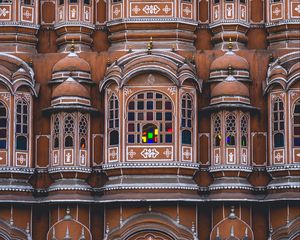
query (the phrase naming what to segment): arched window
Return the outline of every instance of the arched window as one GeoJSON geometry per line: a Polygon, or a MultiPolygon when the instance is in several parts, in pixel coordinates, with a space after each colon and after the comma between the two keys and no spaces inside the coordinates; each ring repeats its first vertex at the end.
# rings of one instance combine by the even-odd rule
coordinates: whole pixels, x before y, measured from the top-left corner
{"type": "Polygon", "coordinates": [[[226,146],[235,146],[236,142],[236,118],[233,114],[229,114],[226,118],[226,146]]]}
{"type": "Polygon", "coordinates": [[[132,97],[128,104],[127,121],[128,122],[127,127],[128,135],[127,142],[131,144],[133,143],[173,143],[173,112],[172,103],[170,99],[162,93],[150,91],[146,91],[148,92],[138,93],[132,97]],[[143,136],[145,137],[144,131],[145,126],[150,127],[146,129],[150,131],[152,125],[152,130],[158,129],[156,133],[154,130],[154,134],[157,133],[157,141],[149,141],[144,142],[143,136]]]}
{"type": "Polygon", "coordinates": [[[28,150],[28,125],[29,115],[28,106],[27,102],[23,99],[19,99],[21,100],[17,101],[16,108],[17,109],[16,114],[16,149],[25,151],[28,150]]]}
{"type": "Polygon", "coordinates": [[[192,99],[190,95],[189,94],[185,94],[182,96],[181,105],[181,118],[182,138],[182,144],[192,145],[192,135],[193,115],[193,110],[192,99]]]}
{"type": "Polygon", "coordinates": [[[74,127],[75,127],[74,123],[74,119],[71,115],[67,115],[64,120],[64,145],[66,148],[70,148],[74,146],[74,127]]]}
{"type": "Polygon", "coordinates": [[[220,116],[217,115],[214,120],[214,146],[217,147],[221,146],[221,141],[222,137],[221,132],[221,121],[220,116]]]}
{"type": "Polygon", "coordinates": [[[240,130],[241,134],[241,146],[243,147],[247,147],[248,145],[248,120],[247,116],[244,115],[241,119],[240,125],[241,131],[240,130]]]}
{"type": "Polygon", "coordinates": [[[0,149],[6,149],[7,147],[7,133],[8,126],[7,116],[8,118],[7,110],[3,103],[1,101],[0,104],[0,149]]]}
{"type": "Polygon", "coordinates": [[[108,141],[110,146],[114,146],[119,144],[119,101],[116,95],[113,93],[109,100],[108,119],[108,127],[109,137],[109,141],[108,141]]]}
{"type": "Polygon", "coordinates": [[[284,145],[284,106],[282,100],[279,98],[277,98],[274,103],[273,108],[273,129],[274,147],[276,148],[283,147],[284,145]]]}
{"type": "Polygon", "coordinates": [[[58,149],[60,145],[60,124],[59,115],[54,115],[53,118],[54,122],[53,123],[53,132],[52,137],[53,145],[53,149],[58,149]]]}
{"type": "Polygon", "coordinates": [[[294,147],[299,147],[300,145],[300,101],[299,99],[295,105],[294,113],[293,118],[293,137],[294,147]]]}
{"type": "Polygon", "coordinates": [[[81,116],[79,123],[79,146],[81,150],[86,150],[87,148],[88,131],[88,122],[86,116],[81,116]]]}

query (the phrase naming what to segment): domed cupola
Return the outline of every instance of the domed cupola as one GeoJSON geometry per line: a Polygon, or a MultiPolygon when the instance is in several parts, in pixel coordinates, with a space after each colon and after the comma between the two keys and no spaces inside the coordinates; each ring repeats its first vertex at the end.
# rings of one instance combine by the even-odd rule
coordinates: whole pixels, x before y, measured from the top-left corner
{"type": "Polygon", "coordinates": [[[73,46],[72,44],[70,53],[55,64],[52,70],[52,78],[51,83],[59,83],[65,81],[72,73],[72,77],[79,82],[88,83],[86,84],[92,83],[91,78],[91,69],[89,63],[83,59],[78,56],[79,55],[74,52],[74,44],[73,46]]]}
{"type": "Polygon", "coordinates": [[[210,69],[210,76],[209,78],[210,82],[221,81],[229,75],[229,73],[228,69],[231,68],[231,73],[237,80],[242,81],[250,81],[249,78],[250,77],[249,70],[249,65],[248,61],[244,58],[238,55],[233,51],[232,50],[232,43],[228,43],[228,51],[223,55],[215,59],[212,63],[210,69]]]}

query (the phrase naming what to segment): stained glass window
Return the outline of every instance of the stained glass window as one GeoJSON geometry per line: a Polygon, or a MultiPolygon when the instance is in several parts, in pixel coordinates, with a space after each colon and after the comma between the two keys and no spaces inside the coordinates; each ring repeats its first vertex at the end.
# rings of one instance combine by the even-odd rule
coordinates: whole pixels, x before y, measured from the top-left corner
{"type": "Polygon", "coordinates": [[[276,148],[285,146],[284,145],[284,108],[282,100],[279,98],[277,98],[274,103],[273,108],[273,128],[274,146],[276,148]]]}
{"type": "Polygon", "coordinates": [[[293,121],[294,137],[293,135],[294,143],[294,147],[299,147],[300,145],[300,100],[298,100],[298,101],[295,105],[294,113],[293,117],[293,121]]]}
{"type": "Polygon", "coordinates": [[[0,102],[0,149],[6,149],[7,147],[7,125],[8,121],[7,120],[7,112],[6,108],[2,102],[0,102]]]}
{"type": "Polygon", "coordinates": [[[75,125],[73,117],[71,115],[67,115],[65,118],[64,123],[64,140],[65,144],[64,144],[66,148],[69,148],[74,146],[74,140],[73,142],[74,136],[74,129],[75,125]]]}
{"type": "Polygon", "coordinates": [[[219,147],[221,144],[221,121],[220,116],[217,115],[214,120],[214,146],[219,147]]]}
{"type": "Polygon", "coordinates": [[[226,146],[235,146],[236,142],[235,140],[236,138],[236,118],[233,114],[229,114],[226,118],[226,146]]]}
{"type": "Polygon", "coordinates": [[[23,99],[18,100],[16,106],[17,111],[16,112],[16,149],[19,150],[28,150],[28,121],[29,115],[28,110],[28,106],[27,102],[23,99]]]}
{"type": "Polygon", "coordinates": [[[60,135],[60,124],[59,115],[54,115],[53,117],[54,121],[53,128],[53,147],[54,149],[58,149],[60,144],[60,139],[59,141],[60,135]]]}
{"type": "Polygon", "coordinates": [[[109,141],[109,145],[111,146],[118,145],[119,143],[119,101],[116,95],[113,93],[109,100],[108,117],[108,123],[109,141]]]}
{"type": "Polygon", "coordinates": [[[127,121],[127,133],[128,131],[127,140],[128,143],[173,143],[173,108],[171,100],[166,96],[162,93],[149,91],[136,94],[131,99],[128,104],[127,121]]]}
{"type": "Polygon", "coordinates": [[[191,96],[189,94],[185,94],[182,96],[181,105],[181,118],[182,138],[182,144],[192,145],[192,134],[193,110],[192,100],[191,96]]]}
{"type": "Polygon", "coordinates": [[[246,147],[248,143],[247,138],[248,140],[248,120],[247,116],[243,116],[241,119],[241,145],[242,147],[246,147]]]}

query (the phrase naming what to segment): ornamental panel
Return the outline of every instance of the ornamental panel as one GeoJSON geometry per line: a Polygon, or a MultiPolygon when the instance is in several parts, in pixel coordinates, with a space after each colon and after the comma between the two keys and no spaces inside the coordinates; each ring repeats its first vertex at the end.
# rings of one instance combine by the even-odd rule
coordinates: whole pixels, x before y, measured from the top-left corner
{"type": "Polygon", "coordinates": [[[240,20],[246,21],[247,19],[247,7],[244,5],[240,5],[240,7],[239,16],[240,20]]]}
{"type": "Polygon", "coordinates": [[[234,12],[235,12],[234,8],[234,4],[232,3],[228,4],[225,4],[225,19],[229,20],[234,19],[234,12]]]}
{"type": "Polygon", "coordinates": [[[0,166],[7,166],[7,152],[5,151],[0,151],[0,166]]]}
{"type": "Polygon", "coordinates": [[[73,154],[73,149],[65,149],[64,152],[64,165],[74,165],[73,154]]]}
{"type": "Polygon", "coordinates": [[[300,4],[298,0],[296,1],[292,1],[290,2],[291,6],[291,17],[294,18],[299,18],[300,16],[300,4]]]}
{"type": "Polygon", "coordinates": [[[188,162],[192,161],[193,157],[193,151],[192,147],[188,147],[184,146],[182,148],[182,161],[190,161],[188,162]]]}
{"type": "Polygon", "coordinates": [[[130,17],[174,17],[173,6],[173,2],[130,2],[130,17]]]}
{"type": "Polygon", "coordinates": [[[173,146],[154,146],[145,145],[141,146],[128,146],[127,149],[126,160],[129,161],[173,161],[173,146]]]}
{"type": "Polygon", "coordinates": [[[108,149],[108,162],[118,162],[119,160],[119,148],[117,147],[111,147],[109,148],[108,149]]]}
{"type": "Polygon", "coordinates": [[[247,165],[248,159],[248,152],[247,148],[242,148],[241,151],[241,157],[240,155],[241,160],[241,164],[247,165]]]}
{"type": "Polygon", "coordinates": [[[220,18],[220,7],[218,4],[217,6],[213,6],[213,21],[218,21],[220,18]]]}
{"type": "Polygon", "coordinates": [[[76,5],[73,5],[69,6],[69,20],[78,21],[78,6],[76,5]]]}
{"type": "Polygon", "coordinates": [[[294,148],[293,151],[293,163],[300,163],[300,148],[294,148]]]}
{"type": "Polygon", "coordinates": [[[274,150],[273,153],[273,160],[274,164],[283,164],[284,162],[284,149],[280,149],[278,150],[274,150]]]}
{"type": "Polygon", "coordinates": [[[34,9],[33,7],[21,6],[21,21],[26,22],[34,23],[33,22],[34,16],[34,9]]]}
{"type": "Polygon", "coordinates": [[[64,21],[65,16],[63,15],[65,14],[64,7],[62,6],[58,8],[58,10],[57,17],[59,22],[64,21]]]}
{"type": "Polygon", "coordinates": [[[217,165],[221,164],[221,149],[219,148],[215,148],[213,153],[214,155],[214,164],[217,165]]]}
{"type": "Polygon", "coordinates": [[[123,15],[122,4],[114,4],[112,7],[111,17],[113,21],[114,20],[119,19],[123,17],[123,15]]]}
{"type": "Polygon", "coordinates": [[[91,7],[85,6],[84,7],[83,17],[84,21],[90,22],[91,20],[91,7]]]}
{"type": "Polygon", "coordinates": [[[23,152],[16,152],[16,166],[19,167],[27,167],[28,158],[28,154],[23,152]]]}
{"type": "Polygon", "coordinates": [[[1,5],[0,10],[0,21],[8,21],[12,20],[11,17],[12,13],[11,12],[11,5],[1,5]]]}
{"type": "Polygon", "coordinates": [[[59,150],[53,150],[52,153],[52,165],[55,166],[59,165],[59,150]]]}
{"type": "Polygon", "coordinates": [[[236,164],[236,149],[234,148],[226,148],[226,164],[236,164]]]}
{"type": "Polygon", "coordinates": [[[193,11],[192,4],[188,3],[182,3],[181,6],[181,16],[182,18],[191,19],[193,18],[193,11]]]}
{"type": "Polygon", "coordinates": [[[283,8],[283,7],[282,3],[279,3],[271,5],[271,11],[270,15],[271,17],[271,21],[275,20],[279,20],[283,18],[283,12],[282,14],[283,8]]]}
{"type": "Polygon", "coordinates": [[[86,166],[87,164],[87,151],[85,150],[80,150],[79,153],[79,165],[82,166],[86,166]]]}

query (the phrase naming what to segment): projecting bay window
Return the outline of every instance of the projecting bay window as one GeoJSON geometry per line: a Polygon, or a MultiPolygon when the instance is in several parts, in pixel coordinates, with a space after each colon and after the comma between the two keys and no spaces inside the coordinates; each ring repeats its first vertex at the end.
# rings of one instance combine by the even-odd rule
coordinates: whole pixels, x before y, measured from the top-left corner
{"type": "Polygon", "coordinates": [[[229,111],[223,111],[212,115],[212,133],[212,141],[211,141],[213,160],[213,165],[228,165],[226,164],[238,165],[240,164],[245,165],[249,164],[249,128],[250,120],[249,114],[241,111],[227,112],[229,111]]]}
{"type": "Polygon", "coordinates": [[[169,144],[173,143],[173,115],[172,113],[173,109],[171,100],[165,95],[161,93],[157,92],[152,92],[147,92],[139,93],[132,97],[128,104],[127,113],[127,144],[169,144]]]}

